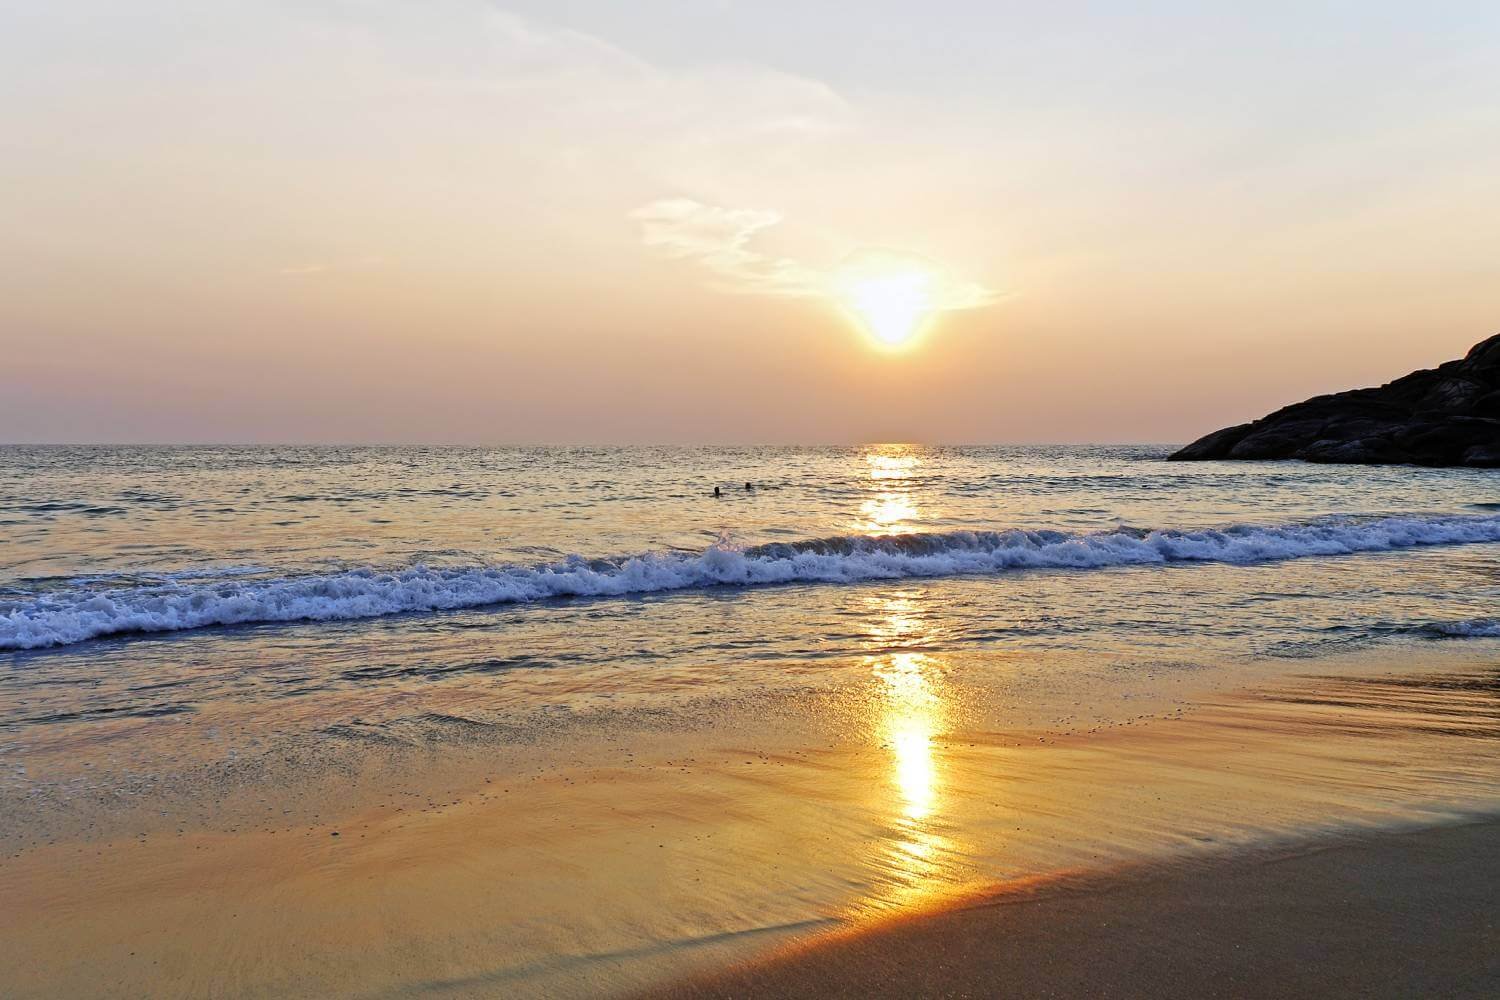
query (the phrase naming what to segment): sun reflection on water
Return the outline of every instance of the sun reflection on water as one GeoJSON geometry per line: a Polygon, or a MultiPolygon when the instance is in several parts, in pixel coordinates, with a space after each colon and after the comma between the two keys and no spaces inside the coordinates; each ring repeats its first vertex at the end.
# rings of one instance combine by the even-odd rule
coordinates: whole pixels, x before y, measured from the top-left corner
{"type": "Polygon", "coordinates": [[[856,527],[863,532],[890,534],[908,530],[921,515],[914,498],[912,478],[921,466],[921,460],[915,449],[906,445],[880,445],[871,447],[864,456],[873,493],[861,502],[856,527]]]}
{"type": "Polygon", "coordinates": [[[883,534],[894,533],[917,518],[918,510],[915,504],[905,496],[892,491],[864,501],[859,509],[864,519],[860,526],[861,530],[883,534]]]}
{"type": "Polygon", "coordinates": [[[908,445],[878,445],[871,448],[865,455],[871,478],[877,480],[908,479],[920,465],[920,459],[913,448],[908,445]]]}

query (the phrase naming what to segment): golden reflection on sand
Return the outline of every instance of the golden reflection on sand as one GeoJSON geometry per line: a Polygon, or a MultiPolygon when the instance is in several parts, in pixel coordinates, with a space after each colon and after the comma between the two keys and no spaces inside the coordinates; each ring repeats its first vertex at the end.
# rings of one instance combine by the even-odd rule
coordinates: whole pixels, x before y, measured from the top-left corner
{"type": "Polygon", "coordinates": [[[881,735],[892,756],[892,780],[904,817],[915,824],[932,814],[937,799],[938,775],[933,753],[933,738],[937,731],[942,707],[932,675],[936,669],[929,656],[918,653],[898,653],[876,659],[871,670],[880,683],[884,707],[881,722],[881,735]]]}
{"type": "MultiPolygon", "coordinates": [[[[870,898],[862,901],[860,909],[885,911],[926,902],[949,887],[945,875],[953,844],[941,833],[943,798],[942,764],[935,742],[949,724],[950,706],[946,697],[945,670],[941,660],[922,652],[892,651],[870,656],[867,661],[873,682],[871,730],[889,760],[888,779],[879,790],[878,810],[888,815],[887,834],[875,845],[871,859],[876,874],[870,898]]],[[[870,629],[872,646],[883,650],[930,641],[918,591],[904,591],[872,599],[872,611],[877,612],[870,629]]]]}

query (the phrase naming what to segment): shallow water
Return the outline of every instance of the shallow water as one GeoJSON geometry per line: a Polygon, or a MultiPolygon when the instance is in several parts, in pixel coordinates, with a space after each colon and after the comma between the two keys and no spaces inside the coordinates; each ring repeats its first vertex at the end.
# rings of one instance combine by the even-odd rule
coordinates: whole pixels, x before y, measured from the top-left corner
{"type": "Polygon", "coordinates": [[[934,448],[880,446],[824,449],[0,448],[0,652],[0,724],[14,747],[64,738],[71,744],[126,721],[255,705],[264,736],[268,705],[283,709],[293,728],[340,723],[420,691],[441,704],[475,692],[486,708],[572,710],[623,699],[669,706],[685,693],[752,691],[808,681],[820,664],[873,653],[967,649],[1100,651],[1215,663],[1247,657],[1313,655],[1405,636],[1456,637],[1500,634],[1500,489],[1494,472],[1263,464],[1167,464],[1162,448],[934,448]]]}
{"type": "Polygon", "coordinates": [[[86,820],[78,829],[8,837],[0,866],[0,972],[18,995],[326,995],[593,996],[626,993],[823,933],[965,898],[1011,879],[1128,864],[1192,864],[1226,850],[1253,850],[1364,830],[1429,825],[1495,811],[1500,801],[1500,701],[1492,643],[1480,641],[1487,664],[1453,643],[1408,661],[1317,659],[1315,677],[1264,668],[1259,689],[1212,693],[1200,672],[1152,664],[900,653],[847,661],[834,688],[693,704],[682,716],[622,713],[572,726],[480,724],[463,716],[431,715],[360,733],[329,733],[299,754],[267,753],[249,776],[228,768],[204,770],[187,786],[130,784],[113,804],[31,796],[26,806],[86,820]]]}

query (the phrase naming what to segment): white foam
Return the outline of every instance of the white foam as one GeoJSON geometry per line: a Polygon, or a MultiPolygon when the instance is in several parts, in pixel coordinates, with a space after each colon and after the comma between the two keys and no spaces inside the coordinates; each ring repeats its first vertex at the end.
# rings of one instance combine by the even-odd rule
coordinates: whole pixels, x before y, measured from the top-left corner
{"type": "Polygon", "coordinates": [[[1469,638],[1492,637],[1500,637],[1500,620],[1490,618],[1461,621],[1432,623],[1424,626],[1424,630],[1443,636],[1469,638]]]}
{"type": "Polygon", "coordinates": [[[882,536],[849,536],[743,549],[718,544],[698,554],[649,554],[622,560],[588,560],[578,557],[543,566],[412,567],[396,571],[358,569],[339,573],[205,583],[182,582],[129,588],[78,587],[0,603],[0,649],[30,649],[69,644],[118,633],[172,631],[237,624],[352,619],[578,596],[617,596],[693,588],[766,585],[800,582],[841,583],[878,579],[996,573],[1017,569],[1075,569],[1197,561],[1242,563],[1442,545],[1500,541],[1500,516],[1333,518],[1278,526],[1235,525],[1220,529],[1139,531],[1126,529],[1090,534],[1023,530],[882,536]]]}

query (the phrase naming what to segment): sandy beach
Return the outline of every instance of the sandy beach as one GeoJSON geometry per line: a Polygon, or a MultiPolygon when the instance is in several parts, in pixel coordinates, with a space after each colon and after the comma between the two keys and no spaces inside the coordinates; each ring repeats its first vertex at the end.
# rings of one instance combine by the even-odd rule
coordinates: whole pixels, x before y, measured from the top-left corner
{"type": "Polygon", "coordinates": [[[683,998],[776,997],[1308,997],[1492,997],[1500,992],[1500,920],[1494,909],[1500,890],[1500,823],[1491,818],[1442,828],[1316,842],[1277,852],[1253,852],[1194,863],[1063,874],[1007,888],[946,911],[900,919],[646,995],[683,998]]]}
{"type": "Polygon", "coordinates": [[[1164,681],[1154,695],[1135,686],[1094,691],[1109,721],[1056,723],[1058,707],[1031,701],[1032,722],[1000,729],[963,714],[962,664],[874,659],[855,688],[722,707],[712,726],[675,717],[644,727],[530,736],[477,730],[434,751],[396,753],[365,743],[240,777],[181,799],[163,788],[98,804],[55,804],[52,828],[10,822],[0,873],[0,975],[10,996],[551,995],[988,995],[1008,983],[1017,995],[1479,995],[1494,983],[1495,825],[1495,774],[1500,772],[1496,668],[1470,650],[1432,651],[1425,669],[1379,657],[1319,662],[1315,676],[1284,668],[1250,689],[1164,681]],[[870,723],[855,736],[826,726],[853,713],[870,723]]]}

